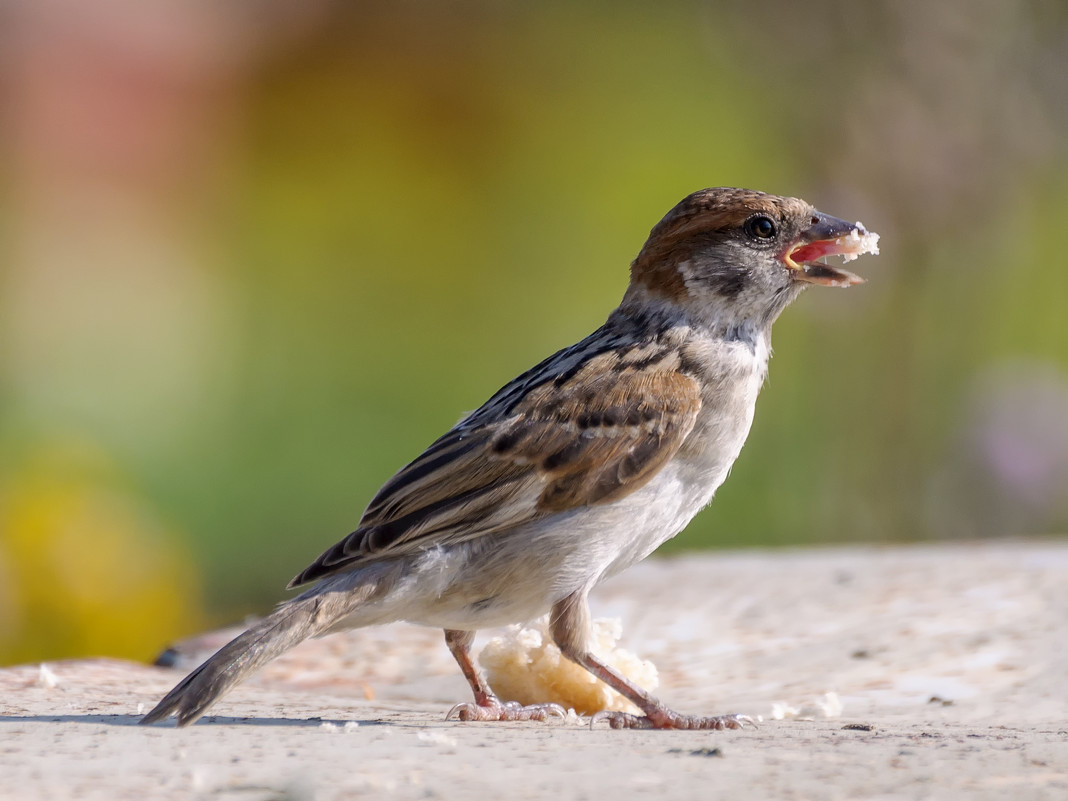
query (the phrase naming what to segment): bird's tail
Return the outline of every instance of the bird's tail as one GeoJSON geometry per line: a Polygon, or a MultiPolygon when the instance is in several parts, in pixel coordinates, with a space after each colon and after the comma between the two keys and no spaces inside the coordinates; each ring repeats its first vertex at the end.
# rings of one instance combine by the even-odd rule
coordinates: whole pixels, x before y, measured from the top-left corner
{"type": "MultiPolygon", "coordinates": [[[[175,686],[139,723],[144,724],[156,723],[175,712],[178,726],[188,725],[200,718],[215,701],[262,666],[306,639],[329,631],[356,609],[379,594],[380,582],[368,582],[360,586],[339,591],[322,591],[316,588],[284,604],[271,614],[227,644],[175,686]]],[[[352,620],[354,626],[385,621],[369,619],[365,621],[352,620]]]]}

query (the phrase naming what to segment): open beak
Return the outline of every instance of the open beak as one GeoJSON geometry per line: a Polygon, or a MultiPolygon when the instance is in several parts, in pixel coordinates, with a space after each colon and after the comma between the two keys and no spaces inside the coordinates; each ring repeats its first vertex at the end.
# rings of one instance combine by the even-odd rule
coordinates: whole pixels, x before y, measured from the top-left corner
{"type": "Polygon", "coordinates": [[[833,255],[842,256],[845,262],[851,261],[865,253],[878,254],[878,235],[867,231],[861,223],[851,223],[816,211],[812,218],[812,224],[781,256],[782,263],[790,270],[795,280],[828,286],[845,287],[862,283],[865,279],[822,260],[833,255]]]}

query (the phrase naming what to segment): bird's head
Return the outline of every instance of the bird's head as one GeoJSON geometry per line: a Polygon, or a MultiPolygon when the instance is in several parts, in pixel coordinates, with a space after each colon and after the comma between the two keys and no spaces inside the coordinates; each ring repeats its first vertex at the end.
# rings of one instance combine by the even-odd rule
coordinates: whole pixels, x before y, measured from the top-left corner
{"type": "Polygon", "coordinates": [[[698,191],[681,200],[654,228],[631,268],[630,296],[663,299],[694,315],[733,324],[749,323],[763,328],[771,324],[788,303],[810,284],[844,287],[863,282],[861,278],[824,260],[825,256],[840,255],[847,261],[867,252],[878,253],[877,238],[859,223],[851,223],[822,213],[803,200],[742,189],[721,187],[698,191]]]}

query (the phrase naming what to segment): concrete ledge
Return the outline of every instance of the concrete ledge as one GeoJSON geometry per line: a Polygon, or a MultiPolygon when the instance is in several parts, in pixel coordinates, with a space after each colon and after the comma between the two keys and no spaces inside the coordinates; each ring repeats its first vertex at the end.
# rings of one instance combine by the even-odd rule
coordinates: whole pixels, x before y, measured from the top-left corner
{"type": "Polygon", "coordinates": [[[740,794],[759,799],[960,798],[1022,799],[1068,797],[1068,544],[1052,541],[728,553],[646,562],[603,586],[596,594],[595,614],[623,618],[625,647],[659,666],[661,698],[680,711],[705,714],[739,712],[765,718],[759,729],[736,732],[615,732],[563,721],[540,724],[465,724],[444,721],[445,710],[468,693],[437,632],[404,625],[353,632],[303,644],[217,704],[216,714],[187,729],[133,725],[192,663],[221,644],[226,634],[207,635],[177,647],[178,671],[102,659],[0,669],[0,799],[85,798],[341,799],[363,794],[408,799],[482,793],[494,798],[710,798],[740,794]],[[836,693],[841,713],[826,703],[826,693],[836,693]],[[772,721],[773,708],[787,717],[772,721]]]}

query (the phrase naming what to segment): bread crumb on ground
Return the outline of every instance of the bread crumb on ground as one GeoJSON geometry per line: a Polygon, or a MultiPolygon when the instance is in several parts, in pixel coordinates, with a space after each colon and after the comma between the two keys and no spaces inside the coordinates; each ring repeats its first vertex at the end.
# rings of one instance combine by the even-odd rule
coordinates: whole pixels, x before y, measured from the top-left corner
{"type": "Polygon", "coordinates": [[[822,696],[798,707],[793,706],[785,702],[773,702],[770,718],[774,720],[794,719],[799,720],[813,720],[817,718],[837,718],[841,716],[843,705],[841,700],[836,692],[827,692],[822,696]]]}
{"type": "MultiPolygon", "coordinates": [[[[604,710],[640,713],[633,704],[578,665],[564,657],[549,635],[547,617],[527,626],[510,625],[504,634],[487,642],[478,659],[494,692],[504,701],[516,701],[522,704],[555,703],[580,714],[591,715],[604,710]]],[[[593,621],[591,649],[593,653],[642,688],[651,691],[659,685],[658,673],[654,664],[616,646],[622,632],[620,619],[598,619],[593,621]]]]}
{"type": "Polygon", "coordinates": [[[39,671],[37,681],[38,685],[47,689],[52,689],[59,685],[59,680],[57,676],[49,666],[45,663],[39,664],[39,671]]]}

